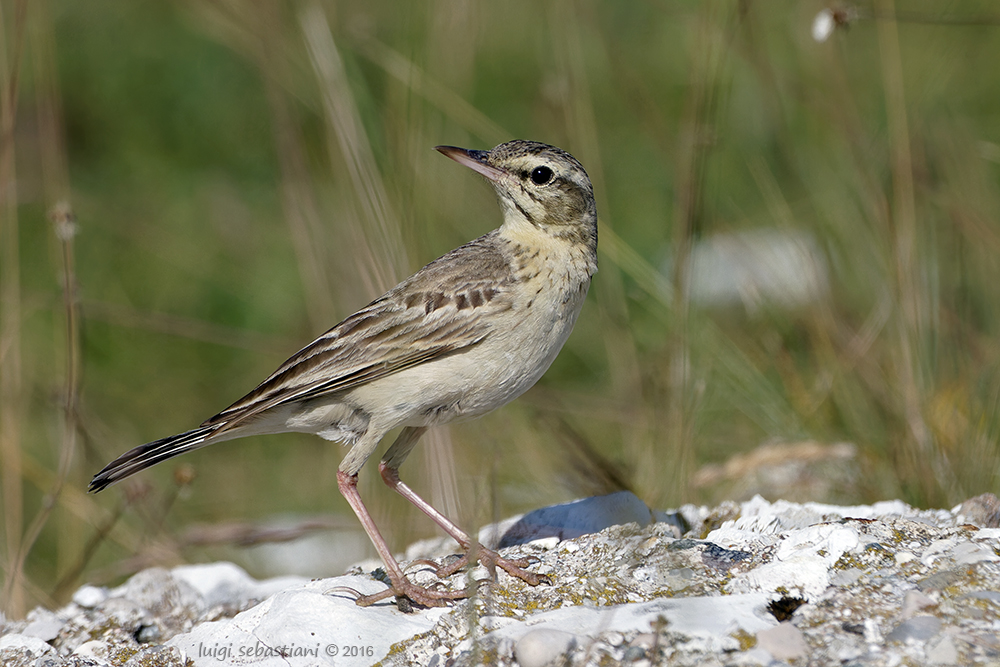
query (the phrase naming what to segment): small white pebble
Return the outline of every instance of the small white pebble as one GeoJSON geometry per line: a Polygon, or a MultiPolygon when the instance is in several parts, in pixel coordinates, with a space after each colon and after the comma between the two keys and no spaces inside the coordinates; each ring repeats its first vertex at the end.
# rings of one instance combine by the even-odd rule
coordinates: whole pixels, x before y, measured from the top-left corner
{"type": "Polygon", "coordinates": [[[514,649],[515,658],[522,667],[545,667],[556,662],[559,658],[566,655],[576,644],[576,639],[573,634],[559,630],[549,629],[536,629],[529,632],[518,640],[514,649]]]}
{"type": "Polygon", "coordinates": [[[82,608],[93,608],[105,601],[107,597],[107,593],[106,589],[101,588],[90,585],[84,585],[75,592],[71,600],[82,608]]]}
{"type": "Polygon", "coordinates": [[[578,551],[580,547],[576,542],[572,541],[565,542],[563,547],[564,551],[570,553],[574,553],[578,551]]]}
{"type": "Polygon", "coordinates": [[[104,642],[97,640],[92,640],[84,643],[77,647],[72,655],[92,661],[100,665],[111,665],[109,658],[109,646],[104,642]]]}
{"type": "Polygon", "coordinates": [[[878,623],[874,618],[868,618],[864,620],[864,639],[870,646],[881,644],[882,640],[882,634],[879,628],[878,623]]]}
{"type": "Polygon", "coordinates": [[[915,560],[916,556],[912,553],[907,551],[900,551],[895,554],[895,560],[898,565],[902,565],[908,562],[915,560]]]}
{"type": "Polygon", "coordinates": [[[539,549],[546,550],[554,549],[560,540],[558,536],[550,536],[530,541],[527,546],[539,549]]]}

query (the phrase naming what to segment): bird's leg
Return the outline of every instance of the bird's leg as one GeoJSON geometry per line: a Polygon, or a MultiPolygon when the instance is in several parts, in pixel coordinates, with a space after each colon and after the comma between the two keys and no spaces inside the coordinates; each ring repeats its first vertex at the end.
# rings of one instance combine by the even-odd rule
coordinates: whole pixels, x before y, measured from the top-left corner
{"type": "Polygon", "coordinates": [[[385,567],[391,586],[388,590],[372,595],[359,595],[355,602],[360,606],[367,606],[384,599],[394,596],[406,597],[415,603],[427,607],[444,606],[450,601],[466,597],[466,591],[435,591],[413,584],[405,577],[399,564],[394,558],[388,545],[381,535],[370,514],[362,501],[357,488],[358,474],[351,475],[343,471],[338,471],[337,476],[339,490],[353,509],[376,549],[385,567]]]}
{"type": "Polygon", "coordinates": [[[497,565],[510,574],[533,586],[543,582],[549,583],[548,577],[523,570],[531,563],[530,559],[509,560],[502,557],[495,551],[485,548],[427,502],[400,480],[397,469],[384,460],[379,463],[380,474],[387,485],[412,503],[459,543],[465,554],[461,559],[449,565],[438,568],[437,575],[441,577],[447,577],[466,566],[470,559],[477,559],[494,574],[497,565]]]}

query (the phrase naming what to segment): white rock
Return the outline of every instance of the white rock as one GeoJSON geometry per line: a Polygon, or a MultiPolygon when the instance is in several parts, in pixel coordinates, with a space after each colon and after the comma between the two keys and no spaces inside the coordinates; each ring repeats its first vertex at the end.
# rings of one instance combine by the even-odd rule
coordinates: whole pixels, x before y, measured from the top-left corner
{"type": "Polygon", "coordinates": [[[516,642],[514,649],[514,653],[521,667],[544,667],[554,664],[576,646],[576,638],[573,634],[559,630],[541,628],[529,631],[516,642]]]}
{"type": "Polygon", "coordinates": [[[102,603],[108,597],[107,589],[90,585],[84,585],[73,594],[72,601],[81,607],[86,608],[92,608],[102,603]]]}
{"type": "Polygon", "coordinates": [[[792,660],[808,655],[809,648],[800,630],[788,622],[783,622],[778,625],[758,632],[757,636],[758,646],[766,651],[777,660],[792,660]]]}
{"type": "Polygon", "coordinates": [[[542,550],[553,550],[558,544],[561,538],[554,536],[546,537],[533,540],[528,543],[531,547],[542,550]]]}
{"type": "Polygon", "coordinates": [[[900,615],[903,620],[911,618],[921,611],[928,608],[936,606],[936,602],[929,597],[918,590],[910,590],[905,594],[900,615]]]}
{"type": "MultiPolygon", "coordinates": [[[[739,592],[772,591],[782,587],[790,591],[796,590],[807,597],[817,596],[831,584],[831,566],[845,553],[857,547],[860,543],[856,530],[847,526],[832,524],[820,524],[801,529],[788,531],[786,538],[779,544],[774,560],[755,569],[735,576],[730,585],[730,590],[739,592]]],[[[727,534],[727,529],[723,528],[708,534],[709,541],[737,546],[727,534]]]]}
{"type": "Polygon", "coordinates": [[[865,641],[870,645],[875,645],[882,642],[882,634],[877,620],[873,618],[866,618],[863,624],[865,641]]]}
{"type": "Polygon", "coordinates": [[[571,633],[577,636],[594,638],[606,632],[648,632],[659,623],[660,616],[666,620],[671,631],[706,641],[709,646],[719,646],[732,639],[731,635],[740,630],[752,634],[776,625],[776,620],[766,611],[769,595],[755,593],[717,597],[664,598],[643,603],[605,607],[565,607],[536,614],[528,621],[515,622],[491,634],[495,638],[509,638],[516,641],[533,629],[552,629],[571,633]]]}
{"type": "Polygon", "coordinates": [[[952,538],[946,538],[933,541],[924,550],[921,556],[921,563],[926,566],[931,566],[935,561],[954,547],[956,541],[952,538]]]}
{"type": "Polygon", "coordinates": [[[1000,559],[989,546],[985,545],[976,544],[972,542],[964,542],[957,545],[952,552],[952,556],[958,565],[969,565],[986,561],[1000,561],[1000,559]]]}
{"type": "Polygon", "coordinates": [[[199,593],[208,607],[224,604],[235,605],[252,598],[262,599],[278,591],[297,585],[304,584],[307,580],[301,577],[280,577],[263,581],[258,581],[252,578],[241,568],[229,562],[220,562],[208,564],[177,566],[171,572],[175,578],[186,583],[199,593]]]}
{"type": "Polygon", "coordinates": [[[105,642],[97,640],[92,640],[84,643],[79,646],[73,651],[72,655],[96,662],[99,665],[111,665],[108,651],[109,647],[105,642]]]}
{"type": "Polygon", "coordinates": [[[46,610],[36,609],[29,614],[29,623],[21,632],[20,634],[38,638],[46,642],[49,642],[57,637],[64,623],[64,621],[55,614],[46,610]]]}
{"type": "Polygon", "coordinates": [[[926,651],[927,661],[928,665],[950,665],[957,664],[959,660],[959,654],[951,638],[946,635],[937,642],[931,645],[926,651]]]}
{"type": "Polygon", "coordinates": [[[832,565],[846,552],[856,548],[859,544],[859,538],[856,530],[850,527],[831,524],[820,524],[796,531],[791,531],[788,537],[780,545],[775,555],[778,560],[787,560],[816,555],[824,559],[826,563],[832,565]]]}
{"type": "MultiPolygon", "coordinates": [[[[367,609],[356,606],[351,595],[330,591],[338,585],[369,593],[386,589],[365,575],[310,582],[294,577],[257,582],[231,563],[143,571],[115,590],[86,586],[74,595],[74,603],[56,613],[36,609],[25,621],[7,621],[0,627],[3,656],[30,665],[41,651],[58,663],[44,638],[53,637],[63,654],[76,649],[73,659],[106,662],[108,647],[137,636],[169,645],[140,644],[129,666],[145,662],[180,667],[187,658],[200,667],[247,663],[257,666],[366,665],[381,661],[392,667],[413,664],[442,665],[465,650],[488,648],[503,665],[517,657],[521,664],[544,664],[546,647],[556,656],[587,657],[594,662],[761,665],[780,655],[877,665],[958,663],[962,652],[990,644],[1000,626],[987,611],[1000,602],[995,564],[971,569],[963,565],[996,561],[1000,529],[960,530],[953,515],[940,510],[917,510],[897,501],[864,508],[767,501],[759,497],[741,505],[681,509],[696,531],[676,542],[662,523],[640,534],[633,525],[564,543],[554,549],[525,549],[541,560],[532,570],[551,573],[554,586],[525,587],[502,575],[499,584],[479,587],[479,598],[447,608],[400,613],[390,599],[367,609]],[[764,607],[778,595],[806,597],[810,603],[795,610],[795,625],[780,625],[764,607]],[[218,617],[216,606],[240,609],[255,599],[265,601],[231,619],[199,624],[201,614],[218,617]],[[955,585],[968,592],[935,608],[934,592],[955,585]],[[701,541],[701,525],[712,516],[735,516],[701,541]],[[94,642],[93,630],[117,625],[126,631],[94,642]],[[740,652],[747,636],[759,636],[757,648],[740,652]],[[802,636],[826,651],[812,655],[802,636]],[[927,570],[915,572],[913,557],[927,570]],[[870,521],[839,520],[849,516],[870,521]]],[[[415,581],[435,580],[427,568],[414,569],[415,581]]],[[[427,548],[454,551],[454,541],[440,540],[427,548]]],[[[450,582],[461,587],[464,575],[450,582]]]]}
{"type": "Polygon", "coordinates": [[[220,663],[253,663],[255,667],[309,667],[319,664],[335,664],[339,667],[371,665],[384,657],[394,643],[429,630],[447,609],[433,609],[417,614],[403,614],[390,602],[369,607],[358,607],[349,596],[326,593],[335,586],[348,586],[366,594],[384,590],[384,586],[375,581],[357,577],[341,577],[307,583],[281,591],[258,605],[230,619],[198,625],[191,632],[176,636],[167,643],[182,650],[197,667],[219,667],[220,663]]]}
{"type": "MultiPolygon", "coordinates": [[[[819,595],[830,585],[831,567],[845,553],[858,547],[861,543],[856,529],[849,526],[827,523],[823,523],[802,528],[787,530],[775,553],[773,561],[748,572],[735,575],[729,589],[736,592],[773,591],[781,587],[790,590],[795,589],[807,597],[819,595]]],[[[770,511],[787,504],[782,501],[772,505],[758,496],[744,505],[754,512],[749,518],[745,516],[708,534],[707,540],[728,548],[738,548],[753,538],[746,533],[752,525],[771,533],[780,522],[770,511]]]]}
{"type": "Polygon", "coordinates": [[[21,649],[40,656],[55,652],[54,648],[46,642],[39,638],[20,634],[7,634],[0,637],[0,650],[9,649],[21,649]]]}

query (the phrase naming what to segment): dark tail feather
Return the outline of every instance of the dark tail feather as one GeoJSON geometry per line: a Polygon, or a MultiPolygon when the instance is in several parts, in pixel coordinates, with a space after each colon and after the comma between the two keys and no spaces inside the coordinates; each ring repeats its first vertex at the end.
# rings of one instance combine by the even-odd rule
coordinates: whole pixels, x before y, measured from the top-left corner
{"type": "Polygon", "coordinates": [[[138,446],[115,459],[93,478],[89,486],[89,492],[98,492],[110,485],[165,460],[212,443],[211,437],[223,424],[216,424],[209,426],[204,426],[176,435],[138,446]]]}

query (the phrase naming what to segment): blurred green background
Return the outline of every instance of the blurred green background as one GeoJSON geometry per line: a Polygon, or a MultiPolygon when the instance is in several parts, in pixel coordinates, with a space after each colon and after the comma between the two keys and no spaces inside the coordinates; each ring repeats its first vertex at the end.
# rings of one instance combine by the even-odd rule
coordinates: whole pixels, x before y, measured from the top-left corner
{"type": "MultiPolygon", "coordinates": [[[[898,497],[916,505],[946,507],[998,487],[1000,213],[1000,12],[988,1],[858,4],[825,43],[810,34],[822,1],[619,2],[590,0],[539,2],[206,0],[202,1],[4,0],[0,261],[0,466],[4,608],[16,616],[31,604],[61,601],[83,581],[108,583],[141,566],[228,557],[264,573],[239,545],[264,540],[260,527],[338,527],[345,543],[363,535],[335,487],[341,447],[310,436],[284,435],[228,442],[166,463],[96,497],[84,494],[89,477],[127,448],[195,426],[248,391],[291,353],[426,262],[500,224],[499,210],[486,183],[432,150],[438,143],[485,149],[513,137],[545,141],[574,153],[593,177],[601,220],[600,267],[575,333],[540,384],[503,410],[426,437],[401,472],[417,491],[469,528],[543,505],[627,487],[658,509],[749,496],[858,503],[898,497]]],[[[395,548],[434,534],[430,523],[380,484],[371,465],[362,472],[362,491],[395,548]]]]}

